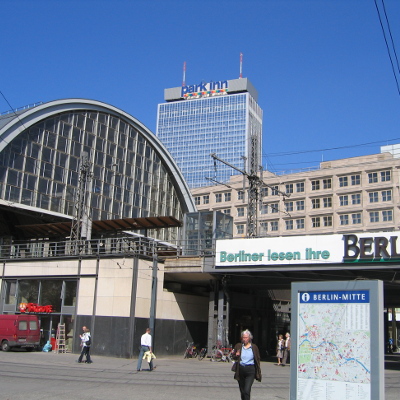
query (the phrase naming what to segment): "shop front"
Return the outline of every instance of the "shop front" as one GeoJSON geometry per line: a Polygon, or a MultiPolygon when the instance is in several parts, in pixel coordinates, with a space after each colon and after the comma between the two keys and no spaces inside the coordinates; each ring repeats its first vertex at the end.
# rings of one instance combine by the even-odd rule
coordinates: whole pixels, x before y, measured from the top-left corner
{"type": "Polygon", "coordinates": [[[49,341],[55,349],[56,343],[56,337],[58,324],[65,324],[66,340],[66,349],[73,352],[73,343],[74,319],[76,302],[77,286],[77,279],[31,279],[27,278],[19,279],[6,279],[3,280],[1,293],[4,293],[0,305],[0,314],[7,314],[27,313],[37,315],[39,320],[41,332],[41,345],[49,341]]]}

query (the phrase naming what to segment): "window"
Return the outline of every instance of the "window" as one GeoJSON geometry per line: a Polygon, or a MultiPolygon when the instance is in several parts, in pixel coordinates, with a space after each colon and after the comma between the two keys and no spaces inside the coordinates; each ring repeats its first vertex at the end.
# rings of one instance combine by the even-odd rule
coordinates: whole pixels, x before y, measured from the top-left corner
{"type": "Polygon", "coordinates": [[[218,193],[214,195],[216,196],[215,197],[216,203],[218,203],[222,202],[222,193],[218,193]]]}
{"type": "Polygon", "coordinates": [[[298,200],[300,201],[296,201],[296,209],[297,211],[301,211],[305,209],[305,204],[304,200],[298,200]]]}
{"type": "Polygon", "coordinates": [[[261,190],[261,197],[267,197],[268,195],[268,188],[266,187],[262,187],[261,190]]]}
{"type": "Polygon", "coordinates": [[[243,217],[244,215],[244,207],[238,207],[237,210],[237,216],[239,217],[243,217]]]}
{"type": "Polygon", "coordinates": [[[344,215],[340,215],[340,225],[349,225],[349,215],[345,214],[344,215]]]}
{"type": "Polygon", "coordinates": [[[271,213],[278,213],[279,209],[278,203],[272,203],[271,205],[270,203],[271,213]]]}
{"type": "Polygon", "coordinates": [[[312,217],[312,226],[313,228],[317,228],[320,227],[320,217],[312,217]]]}
{"type": "Polygon", "coordinates": [[[278,190],[279,192],[279,187],[280,186],[276,185],[272,187],[271,192],[272,196],[277,196],[279,195],[278,190]]]}
{"type": "Polygon", "coordinates": [[[293,230],[294,226],[293,224],[293,220],[287,220],[286,222],[285,220],[286,226],[286,230],[293,230]]]}
{"type": "Polygon", "coordinates": [[[26,330],[28,329],[28,325],[26,320],[22,320],[24,321],[19,321],[18,325],[18,329],[21,330],[26,330]]]}
{"type": "Polygon", "coordinates": [[[369,195],[369,199],[370,203],[374,203],[379,201],[378,192],[370,192],[369,195]]]}
{"type": "Polygon", "coordinates": [[[302,217],[301,219],[297,219],[296,222],[296,229],[304,229],[304,220],[302,217]]]}
{"type": "Polygon", "coordinates": [[[332,179],[330,178],[326,178],[328,179],[323,179],[323,189],[331,189],[332,187],[332,179]]]}
{"type": "Polygon", "coordinates": [[[369,214],[370,218],[370,222],[372,223],[379,222],[379,212],[370,212],[369,214]]]}
{"type": "Polygon", "coordinates": [[[238,200],[244,200],[244,191],[238,191],[238,200]]]}
{"type": "Polygon", "coordinates": [[[352,175],[351,178],[351,185],[360,185],[361,178],[359,174],[355,175],[352,175]]]}
{"type": "Polygon", "coordinates": [[[392,221],[393,219],[393,214],[392,210],[388,210],[386,211],[382,211],[382,220],[386,222],[388,221],[392,221]]]}
{"type": "Polygon", "coordinates": [[[226,192],[228,193],[224,193],[224,198],[225,202],[230,202],[231,200],[231,192],[226,192]]]}
{"type": "Polygon", "coordinates": [[[263,214],[267,214],[268,212],[268,204],[262,204],[260,209],[260,213],[263,214]]]}
{"type": "Polygon", "coordinates": [[[209,195],[204,195],[203,198],[203,204],[209,204],[209,195]]]}
{"type": "Polygon", "coordinates": [[[17,285],[17,281],[15,280],[8,280],[7,282],[6,280],[5,297],[5,304],[16,304],[17,285]]]}
{"type": "Polygon", "coordinates": [[[244,233],[244,225],[242,224],[238,225],[237,226],[237,234],[239,235],[243,235],[244,233]]]}
{"type": "Polygon", "coordinates": [[[348,195],[341,195],[343,196],[339,196],[340,206],[347,206],[348,204],[348,195]]]}
{"type": "Polygon", "coordinates": [[[293,212],[293,201],[289,201],[291,202],[285,202],[286,213],[287,212],[293,212]]]}
{"type": "Polygon", "coordinates": [[[320,190],[320,181],[318,180],[315,180],[311,181],[311,188],[313,191],[318,190],[320,190]]]}
{"type": "Polygon", "coordinates": [[[368,179],[369,183],[374,183],[378,182],[378,176],[377,172],[372,172],[374,173],[368,173],[368,179]]]}
{"type": "Polygon", "coordinates": [[[231,214],[231,210],[229,209],[223,209],[222,212],[227,215],[230,215],[231,214]]]}
{"type": "Polygon", "coordinates": [[[387,171],[381,171],[381,180],[382,182],[386,182],[391,180],[391,171],[389,170],[387,171]]]}
{"type": "Polygon", "coordinates": [[[305,191],[304,186],[304,182],[298,182],[300,183],[296,183],[296,191],[297,193],[302,192],[304,192],[305,191]]]}
{"type": "Polygon", "coordinates": [[[324,216],[323,219],[323,223],[324,227],[327,227],[332,226],[332,216],[324,216]]]}
{"type": "Polygon", "coordinates": [[[352,214],[352,224],[361,224],[361,213],[354,213],[356,214],[352,214]]]}
{"type": "Polygon", "coordinates": [[[326,208],[331,208],[332,206],[332,198],[330,197],[325,197],[327,198],[323,198],[323,207],[326,208]]]}
{"type": "Polygon", "coordinates": [[[346,176],[342,177],[339,177],[339,185],[340,187],[344,187],[348,186],[348,177],[346,176]]]}
{"type": "Polygon", "coordinates": [[[195,201],[195,205],[197,206],[201,204],[201,200],[200,196],[196,196],[194,199],[195,201]]]}
{"type": "Polygon", "coordinates": [[[273,231],[278,231],[278,221],[271,221],[270,224],[270,230],[273,231]]]}
{"type": "Polygon", "coordinates": [[[382,196],[382,201],[391,201],[392,199],[392,191],[390,190],[385,190],[381,192],[382,196]]]}
{"type": "Polygon", "coordinates": [[[268,230],[268,223],[266,222],[260,222],[260,234],[265,234],[268,230]]]}
{"type": "Polygon", "coordinates": [[[360,204],[361,204],[361,194],[357,193],[358,194],[352,194],[351,196],[351,200],[353,205],[360,204]]]}
{"type": "Polygon", "coordinates": [[[290,194],[293,193],[293,185],[292,183],[290,184],[286,184],[286,193],[290,194]]]}
{"type": "Polygon", "coordinates": [[[311,199],[312,203],[312,207],[313,209],[317,209],[320,208],[320,199],[318,198],[316,199],[311,199]]]}

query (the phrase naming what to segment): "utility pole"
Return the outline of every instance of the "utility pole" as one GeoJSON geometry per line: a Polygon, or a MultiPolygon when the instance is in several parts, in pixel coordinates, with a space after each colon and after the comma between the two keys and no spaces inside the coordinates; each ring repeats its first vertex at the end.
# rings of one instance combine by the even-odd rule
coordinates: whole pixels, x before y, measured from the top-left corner
{"type": "Polygon", "coordinates": [[[289,196],[289,194],[284,193],[263,182],[262,178],[258,176],[257,172],[257,168],[254,164],[254,162],[251,163],[251,169],[250,173],[247,172],[217,157],[215,153],[210,156],[215,160],[217,160],[241,173],[247,178],[249,183],[248,196],[248,202],[247,225],[247,237],[256,237],[257,233],[258,215],[257,210],[259,190],[261,186],[269,187],[278,193],[284,196],[289,196]]]}
{"type": "Polygon", "coordinates": [[[73,219],[71,225],[70,241],[72,246],[73,254],[79,254],[80,245],[82,238],[87,236],[88,225],[87,210],[87,183],[91,177],[90,168],[91,164],[89,161],[87,152],[83,152],[81,158],[78,184],[76,192],[73,214],[73,219]]]}

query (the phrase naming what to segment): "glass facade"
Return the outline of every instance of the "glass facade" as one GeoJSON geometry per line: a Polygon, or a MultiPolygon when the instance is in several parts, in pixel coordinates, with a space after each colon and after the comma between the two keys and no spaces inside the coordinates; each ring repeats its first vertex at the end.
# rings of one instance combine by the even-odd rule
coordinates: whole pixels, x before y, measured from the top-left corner
{"type": "Polygon", "coordinates": [[[185,246],[184,251],[184,255],[213,254],[215,247],[215,241],[218,239],[231,239],[233,236],[233,217],[218,211],[200,211],[202,212],[189,213],[185,214],[184,225],[184,240],[185,246]]]}
{"type": "MultiPolygon", "coordinates": [[[[87,208],[90,212],[89,219],[97,220],[160,216],[172,216],[183,221],[184,208],[178,199],[183,197],[176,186],[172,173],[168,170],[161,154],[139,129],[122,118],[111,113],[88,110],[63,112],[46,118],[20,132],[0,153],[0,198],[6,201],[73,216],[76,193],[80,175],[81,162],[83,154],[88,154],[90,166],[90,177],[87,190],[87,208]]],[[[156,236],[163,239],[169,239],[177,233],[172,229],[159,231],[156,236]]]]}
{"type": "MultiPolygon", "coordinates": [[[[227,182],[230,176],[239,173],[230,167],[220,162],[215,163],[210,154],[215,153],[218,157],[240,169],[244,168],[244,156],[249,163],[251,151],[255,152],[256,166],[261,165],[262,111],[254,99],[247,93],[240,93],[213,97],[209,97],[191,100],[172,101],[158,105],[157,135],[172,155],[183,173],[189,188],[208,186],[214,183],[213,181],[222,182],[227,182]],[[257,138],[256,147],[251,139],[257,138]]],[[[250,171],[249,164],[245,168],[250,171]]]]}

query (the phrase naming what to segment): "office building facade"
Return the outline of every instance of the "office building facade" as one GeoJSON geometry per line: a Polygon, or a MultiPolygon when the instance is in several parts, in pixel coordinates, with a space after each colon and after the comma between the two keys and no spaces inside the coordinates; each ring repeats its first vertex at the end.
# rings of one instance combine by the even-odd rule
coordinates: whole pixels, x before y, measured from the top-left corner
{"type": "MultiPolygon", "coordinates": [[[[268,186],[260,189],[257,214],[258,226],[257,236],[264,237],[341,233],[349,232],[382,231],[398,230],[400,224],[399,197],[398,189],[400,160],[397,151],[398,146],[382,146],[381,153],[376,154],[332,161],[322,162],[319,169],[303,172],[279,175],[264,170],[263,180],[268,186]]],[[[223,185],[217,185],[191,190],[198,210],[217,210],[232,216],[234,221],[233,237],[246,237],[247,207],[248,190],[243,190],[242,177],[232,177],[228,187],[223,185]]]]}
{"type": "Polygon", "coordinates": [[[258,93],[247,78],[233,80],[203,83],[196,85],[178,87],[165,90],[165,103],[158,104],[157,127],[156,134],[160,140],[167,148],[182,171],[189,188],[209,186],[211,182],[227,182],[232,175],[239,174],[234,168],[213,159],[210,155],[214,154],[223,160],[237,168],[249,171],[261,165],[262,131],[262,111],[257,103],[258,93]]]}

